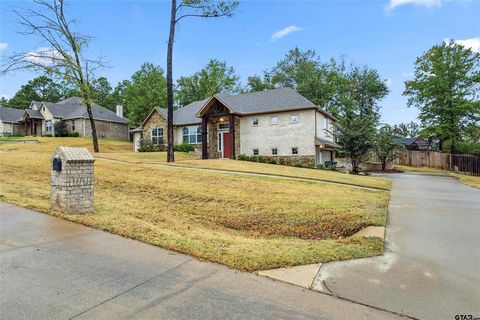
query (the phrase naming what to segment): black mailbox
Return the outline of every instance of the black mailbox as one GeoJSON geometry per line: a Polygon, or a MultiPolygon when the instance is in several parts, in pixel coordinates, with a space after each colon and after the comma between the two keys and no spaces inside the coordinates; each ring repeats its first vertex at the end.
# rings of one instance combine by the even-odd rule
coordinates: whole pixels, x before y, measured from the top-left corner
{"type": "Polygon", "coordinates": [[[53,159],[52,168],[53,170],[59,172],[62,170],[62,162],[60,158],[55,158],[53,159]]]}

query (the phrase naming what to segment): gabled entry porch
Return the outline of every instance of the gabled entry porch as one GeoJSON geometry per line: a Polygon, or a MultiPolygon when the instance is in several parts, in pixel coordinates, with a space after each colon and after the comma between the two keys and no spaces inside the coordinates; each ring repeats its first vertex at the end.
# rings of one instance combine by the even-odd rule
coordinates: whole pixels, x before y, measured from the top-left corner
{"type": "Polygon", "coordinates": [[[210,98],[196,116],[202,118],[202,159],[228,158],[235,159],[240,149],[240,143],[239,128],[240,124],[239,117],[221,101],[214,95],[211,99],[210,98]]]}

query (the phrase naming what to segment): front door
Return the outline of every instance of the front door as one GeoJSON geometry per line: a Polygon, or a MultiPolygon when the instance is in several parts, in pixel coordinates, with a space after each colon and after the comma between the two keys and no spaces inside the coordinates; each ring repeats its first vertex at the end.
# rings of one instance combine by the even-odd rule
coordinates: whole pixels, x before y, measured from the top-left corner
{"type": "Polygon", "coordinates": [[[231,156],[231,133],[227,132],[224,132],[223,135],[223,158],[230,158],[231,156]]]}

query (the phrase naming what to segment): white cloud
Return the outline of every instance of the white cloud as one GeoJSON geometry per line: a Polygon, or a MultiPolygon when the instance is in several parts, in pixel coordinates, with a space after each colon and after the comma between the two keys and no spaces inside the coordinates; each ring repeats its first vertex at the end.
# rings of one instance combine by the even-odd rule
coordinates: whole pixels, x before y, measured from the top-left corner
{"type": "Polygon", "coordinates": [[[407,77],[411,77],[415,74],[412,72],[404,72],[403,71],[402,76],[407,77]]]}
{"type": "Polygon", "coordinates": [[[442,5],[442,0],[390,0],[388,5],[386,6],[387,10],[392,10],[400,6],[413,4],[414,5],[419,6],[423,6],[429,8],[442,5]]]}
{"type": "MultiPolygon", "coordinates": [[[[474,52],[480,53],[480,37],[474,37],[474,38],[459,40],[454,40],[455,43],[460,45],[468,49],[470,49],[474,52]]],[[[451,40],[447,38],[446,40],[444,41],[448,43],[451,40]]]]}
{"type": "Polygon", "coordinates": [[[60,59],[62,59],[61,55],[56,49],[44,47],[41,47],[34,51],[31,51],[25,54],[25,60],[26,60],[32,63],[45,66],[49,66],[56,62],[60,59]]]}
{"type": "Polygon", "coordinates": [[[0,42],[0,51],[1,51],[7,48],[8,47],[8,43],[4,42],[0,42]]]}
{"type": "Polygon", "coordinates": [[[304,29],[295,25],[291,25],[272,34],[271,41],[274,42],[286,36],[291,33],[296,32],[302,31],[304,29]]]}

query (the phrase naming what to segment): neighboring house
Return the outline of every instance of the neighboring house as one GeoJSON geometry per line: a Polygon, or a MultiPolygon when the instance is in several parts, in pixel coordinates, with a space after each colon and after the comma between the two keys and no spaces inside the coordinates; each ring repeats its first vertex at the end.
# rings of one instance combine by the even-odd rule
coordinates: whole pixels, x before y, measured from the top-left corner
{"type": "Polygon", "coordinates": [[[12,108],[4,107],[0,107],[0,136],[4,136],[21,135],[23,134],[23,127],[19,121],[24,113],[23,109],[12,108]]]}
{"type": "MultiPolygon", "coordinates": [[[[54,135],[54,124],[60,121],[64,121],[67,125],[68,130],[73,131],[77,131],[81,137],[90,137],[92,132],[86,106],[81,97],[72,97],[56,103],[46,102],[32,101],[29,107],[24,110],[16,109],[21,111],[21,115],[15,120],[18,127],[16,134],[23,135],[54,135]]],[[[92,105],[92,112],[98,137],[119,140],[129,140],[128,125],[128,121],[123,116],[122,106],[117,106],[117,113],[111,111],[98,105],[92,105]]],[[[12,109],[10,108],[1,108],[4,109],[12,109]]]]}
{"type": "MultiPolygon", "coordinates": [[[[335,159],[335,148],[339,147],[329,132],[333,131],[335,118],[327,112],[290,88],[283,88],[258,92],[233,95],[220,93],[203,100],[194,102],[184,107],[174,111],[174,144],[186,143],[193,144],[201,150],[202,159],[215,158],[236,158],[239,154],[280,157],[289,157],[294,161],[319,164],[335,159]]],[[[134,130],[134,141],[139,141],[140,137],[155,144],[167,143],[167,116],[166,109],[157,107],[152,110],[140,127],[134,130]]]]}
{"type": "Polygon", "coordinates": [[[402,144],[403,144],[406,149],[409,150],[430,150],[431,146],[428,140],[418,137],[410,137],[406,138],[402,137],[397,137],[397,141],[402,144]]]}

